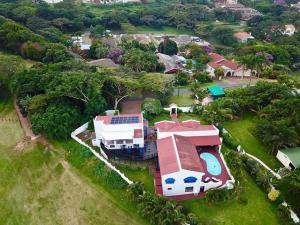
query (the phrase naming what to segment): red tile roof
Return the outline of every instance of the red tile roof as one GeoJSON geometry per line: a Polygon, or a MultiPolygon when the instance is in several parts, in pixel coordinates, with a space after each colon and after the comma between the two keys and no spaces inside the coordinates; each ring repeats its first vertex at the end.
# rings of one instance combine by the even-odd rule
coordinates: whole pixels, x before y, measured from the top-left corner
{"type": "Polygon", "coordinates": [[[157,130],[158,128],[160,132],[167,132],[186,131],[197,131],[212,130],[216,130],[216,128],[212,125],[201,125],[198,121],[194,121],[190,120],[191,121],[178,122],[168,121],[164,121],[156,123],[155,122],[155,127],[157,130]]]}
{"type": "Polygon", "coordinates": [[[200,158],[198,154],[194,145],[185,138],[181,136],[175,135],[174,136],[176,145],[180,162],[182,170],[183,169],[192,171],[203,172],[204,170],[201,163],[200,158]]]}
{"type": "Polygon", "coordinates": [[[210,56],[212,59],[212,61],[208,63],[209,66],[215,69],[219,68],[220,67],[224,66],[232,70],[237,70],[239,67],[238,63],[235,61],[231,60],[227,60],[222,56],[218,54],[214,53],[211,53],[210,56]]]}
{"type": "Polygon", "coordinates": [[[217,62],[225,59],[224,58],[224,57],[216,53],[210,53],[209,55],[212,59],[213,62],[217,62]]]}
{"type": "Polygon", "coordinates": [[[161,175],[164,175],[179,171],[180,170],[179,163],[177,159],[175,145],[174,147],[173,137],[171,136],[169,137],[168,137],[157,140],[157,147],[159,162],[160,169],[161,175]]]}
{"type": "Polygon", "coordinates": [[[188,137],[182,137],[184,138],[195,146],[212,146],[221,145],[221,140],[219,136],[217,135],[213,136],[204,136],[188,137]]]}
{"type": "Polygon", "coordinates": [[[142,129],[134,129],[134,138],[142,138],[143,137],[143,133],[142,129]]]}

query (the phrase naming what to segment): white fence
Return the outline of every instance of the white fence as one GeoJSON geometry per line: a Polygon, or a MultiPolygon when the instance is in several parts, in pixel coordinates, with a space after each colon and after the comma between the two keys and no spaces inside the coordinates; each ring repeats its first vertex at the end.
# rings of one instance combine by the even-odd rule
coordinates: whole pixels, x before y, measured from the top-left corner
{"type": "MultiPolygon", "coordinates": [[[[185,113],[193,112],[193,108],[191,107],[177,107],[177,109],[178,109],[185,113]]],[[[169,111],[172,109],[169,107],[168,108],[164,108],[164,110],[169,111]]]]}
{"type": "Polygon", "coordinates": [[[88,127],[88,123],[85,124],[75,130],[71,133],[71,137],[80,144],[86,147],[99,159],[103,162],[105,163],[105,165],[114,171],[125,181],[129,184],[130,184],[134,183],[119,170],[108,161],[106,155],[100,147],[101,153],[101,155],[88,145],[77,137],[77,135],[85,131],[88,127]],[[104,153],[104,154],[102,157],[102,153],[104,153]]]}

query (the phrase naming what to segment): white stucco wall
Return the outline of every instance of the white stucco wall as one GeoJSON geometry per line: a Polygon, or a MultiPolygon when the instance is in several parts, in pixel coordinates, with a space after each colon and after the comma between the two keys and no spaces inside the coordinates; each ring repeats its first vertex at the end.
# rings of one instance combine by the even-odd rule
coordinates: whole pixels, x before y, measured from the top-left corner
{"type": "Polygon", "coordinates": [[[292,163],[288,156],[282,152],[280,151],[278,151],[276,158],[277,156],[277,158],[286,168],[291,169],[289,165],[291,163],[292,163]]]}
{"type": "Polygon", "coordinates": [[[157,138],[159,139],[171,136],[174,134],[187,137],[200,136],[212,136],[219,135],[219,130],[216,128],[215,130],[211,130],[197,131],[192,131],[174,132],[160,132],[158,128],[157,133],[157,138]]]}

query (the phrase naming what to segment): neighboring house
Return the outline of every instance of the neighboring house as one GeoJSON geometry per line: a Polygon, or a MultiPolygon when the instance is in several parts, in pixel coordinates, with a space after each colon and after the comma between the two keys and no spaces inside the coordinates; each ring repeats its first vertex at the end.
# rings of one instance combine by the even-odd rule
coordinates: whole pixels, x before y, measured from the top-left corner
{"type": "Polygon", "coordinates": [[[155,185],[156,193],[166,196],[187,198],[199,195],[202,196],[204,192],[212,188],[233,188],[234,178],[232,177],[221,152],[221,145],[222,141],[219,135],[219,131],[214,125],[201,125],[198,121],[192,120],[182,122],[168,121],[163,121],[155,123],[157,138],[158,165],[155,177],[155,185]]]}
{"type": "Polygon", "coordinates": [[[107,150],[122,150],[127,151],[127,150],[144,148],[144,138],[147,132],[147,125],[144,121],[143,116],[140,112],[140,114],[127,114],[112,116],[97,116],[94,120],[95,136],[92,141],[93,145],[100,147],[107,150]]]}
{"type": "Polygon", "coordinates": [[[181,61],[177,61],[180,60],[176,57],[171,56],[161,53],[157,53],[159,63],[162,63],[165,67],[164,73],[169,73],[167,74],[176,73],[183,68],[183,63],[182,65],[181,61]]]}
{"type": "Polygon", "coordinates": [[[295,26],[292,24],[289,24],[285,25],[285,30],[283,32],[284,36],[285,35],[291,36],[294,35],[294,34],[296,30],[295,26]]]}
{"type": "Polygon", "coordinates": [[[170,37],[170,41],[171,40],[175,41],[178,47],[181,47],[186,45],[190,43],[194,43],[200,46],[210,46],[210,43],[207,42],[198,37],[194,36],[186,35],[178,35],[174,37],[170,37]]]}
{"type": "Polygon", "coordinates": [[[114,61],[108,58],[102,58],[104,59],[99,59],[91,61],[88,62],[89,65],[94,65],[98,66],[98,65],[106,67],[114,68],[118,68],[119,66],[118,64],[114,63],[114,61]]]}
{"type": "Polygon", "coordinates": [[[206,71],[210,74],[211,77],[215,77],[214,71],[218,68],[220,68],[220,67],[224,69],[224,76],[227,77],[231,76],[236,77],[250,76],[252,71],[244,69],[244,67],[239,65],[239,63],[233,60],[227,60],[222,56],[216,53],[210,53],[209,56],[211,57],[212,61],[210,61],[207,65],[206,71]]]}
{"type": "Polygon", "coordinates": [[[79,50],[89,50],[91,46],[91,41],[89,37],[89,34],[85,34],[81,36],[73,36],[72,39],[73,44],[79,48],[81,49],[79,50]]]}
{"type": "Polygon", "coordinates": [[[234,34],[234,37],[241,43],[246,43],[249,41],[247,40],[252,40],[255,38],[250,34],[252,33],[242,32],[238,32],[234,34]]]}
{"type": "Polygon", "coordinates": [[[292,170],[296,168],[300,168],[300,147],[295,147],[297,148],[290,148],[279,150],[278,149],[277,156],[276,156],[279,161],[287,168],[291,170],[292,170]]]}
{"type": "Polygon", "coordinates": [[[241,20],[246,21],[247,21],[253,17],[256,16],[262,16],[262,14],[258,11],[255,9],[248,7],[247,7],[242,4],[236,2],[233,4],[226,1],[226,3],[224,4],[216,4],[216,7],[219,7],[228,9],[232,11],[239,12],[240,12],[242,16],[241,15],[241,20]]]}
{"type": "Polygon", "coordinates": [[[300,2],[299,2],[295,4],[291,4],[291,7],[295,9],[299,12],[300,12],[300,2]]]}

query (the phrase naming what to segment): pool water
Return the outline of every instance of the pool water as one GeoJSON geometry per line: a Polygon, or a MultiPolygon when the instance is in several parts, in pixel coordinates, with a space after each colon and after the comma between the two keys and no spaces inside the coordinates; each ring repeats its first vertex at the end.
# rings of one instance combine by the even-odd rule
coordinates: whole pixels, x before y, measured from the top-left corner
{"type": "Polygon", "coordinates": [[[209,153],[201,153],[200,156],[200,158],[204,160],[206,162],[207,170],[211,175],[217,176],[221,174],[222,170],[220,163],[216,157],[213,154],[209,153]]]}

